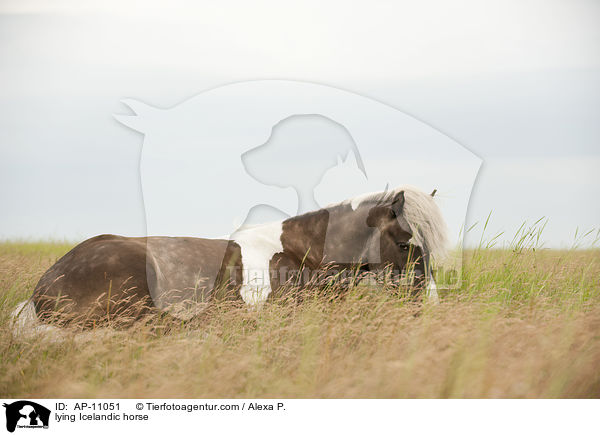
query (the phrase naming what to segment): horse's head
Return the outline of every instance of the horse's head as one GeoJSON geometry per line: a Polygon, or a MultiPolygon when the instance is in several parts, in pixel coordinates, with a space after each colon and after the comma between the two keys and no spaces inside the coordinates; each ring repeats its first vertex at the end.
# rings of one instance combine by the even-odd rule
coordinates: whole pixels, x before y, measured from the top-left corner
{"type": "Polygon", "coordinates": [[[369,209],[366,221],[367,226],[377,230],[368,241],[371,259],[376,259],[376,261],[368,261],[368,267],[372,270],[379,270],[391,266],[394,276],[399,276],[403,271],[412,270],[417,278],[422,280],[426,274],[427,254],[424,248],[414,242],[413,235],[413,230],[404,214],[404,207],[406,202],[405,191],[402,190],[392,196],[389,200],[378,202],[369,209]],[[373,249],[380,251],[373,253],[373,249]]]}
{"type": "Polygon", "coordinates": [[[395,280],[400,279],[406,284],[419,284],[426,283],[432,290],[434,285],[431,273],[431,258],[439,259],[444,254],[446,242],[446,226],[439,209],[431,196],[409,185],[393,190],[365,195],[328,206],[322,210],[291,218],[283,222],[283,232],[281,238],[284,250],[293,254],[309,268],[317,268],[326,265],[333,270],[359,268],[364,271],[378,271],[391,268],[395,280]]]}

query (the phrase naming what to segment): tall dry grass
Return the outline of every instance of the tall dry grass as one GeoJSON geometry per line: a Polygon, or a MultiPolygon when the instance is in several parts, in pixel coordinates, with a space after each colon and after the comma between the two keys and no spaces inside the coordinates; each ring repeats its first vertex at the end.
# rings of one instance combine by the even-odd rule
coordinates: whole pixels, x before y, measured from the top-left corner
{"type": "Polygon", "coordinates": [[[127,330],[102,329],[92,334],[71,334],[59,343],[40,338],[13,338],[8,315],[15,305],[28,297],[44,270],[71,248],[64,244],[0,244],[0,397],[106,397],[239,398],[243,397],[288,398],[521,398],[600,397],[600,250],[542,250],[526,241],[501,250],[485,247],[465,252],[460,287],[442,291],[441,305],[418,304],[392,291],[356,286],[343,299],[311,294],[300,303],[281,301],[268,304],[258,312],[226,301],[212,306],[202,320],[180,323],[157,317],[127,330]]]}

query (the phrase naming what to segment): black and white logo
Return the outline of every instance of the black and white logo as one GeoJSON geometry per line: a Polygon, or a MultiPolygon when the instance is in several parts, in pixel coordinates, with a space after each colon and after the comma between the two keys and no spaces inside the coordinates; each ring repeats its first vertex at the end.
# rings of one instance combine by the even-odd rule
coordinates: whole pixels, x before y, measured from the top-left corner
{"type": "Polygon", "coordinates": [[[2,404],[6,409],[6,429],[10,432],[14,432],[16,428],[20,428],[32,429],[41,428],[48,429],[49,421],[51,411],[45,407],[34,402],[25,400],[21,400],[8,404],[2,404]]]}

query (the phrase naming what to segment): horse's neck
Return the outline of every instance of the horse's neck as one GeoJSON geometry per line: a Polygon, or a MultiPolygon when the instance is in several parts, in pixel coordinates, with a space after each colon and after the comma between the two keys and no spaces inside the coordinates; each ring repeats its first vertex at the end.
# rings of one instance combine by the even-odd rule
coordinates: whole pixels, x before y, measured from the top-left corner
{"type": "Polygon", "coordinates": [[[330,216],[324,250],[324,261],[328,263],[351,264],[361,263],[365,262],[367,253],[366,248],[371,245],[370,241],[373,237],[374,229],[367,226],[366,222],[368,214],[368,210],[364,208],[359,208],[354,211],[349,204],[333,207],[330,211],[330,216]]]}
{"type": "Polygon", "coordinates": [[[318,267],[321,263],[323,258],[323,252],[329,219],[329,212],[324,209],[293,217],[283,221],[281,238],[282,246],[285,252],[294,257],[298,261],[310,268],[318,267]]]}
{"type": "Polygon", "coordinates": [[[337,205],[328,208],[291,218],[283,222],[282,242],[285,250],[302,259],[307,266],[317,267],[323,263],[347,264],[364,262],[365,248],[374,231],[366,225],[366,213],[362,210],[352,210],[351,205],[337,205]]]}

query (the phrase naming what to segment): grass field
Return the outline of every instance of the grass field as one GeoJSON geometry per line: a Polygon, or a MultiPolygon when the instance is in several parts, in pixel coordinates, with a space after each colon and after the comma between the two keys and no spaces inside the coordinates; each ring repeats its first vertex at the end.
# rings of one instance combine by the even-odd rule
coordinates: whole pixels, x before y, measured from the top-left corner
{"type": "Polygon", "coordinates": [[[333,301],[317,295],[300,303],[270,303],[257,312],[232,304],[215,305],[201,323],[175,324],[156,319],[127,330],[104,329],[102,333],[80,336],[72,335],[58,344],[38,338],[13,338],[8,317],[15,305],[29,297],[39,277],[52,263],[72,247],[66,244],[0,243],[0,397],[37,397],[110,398],[114,397],[225,398],[596,398],[600,397],[600,250],[532,250],[516,244],[511,250],[479,249],[465,252],[461,287],[443,292],[440,305],[419,305],[390,291],[357,287],[344,297],[333,301]]]}

